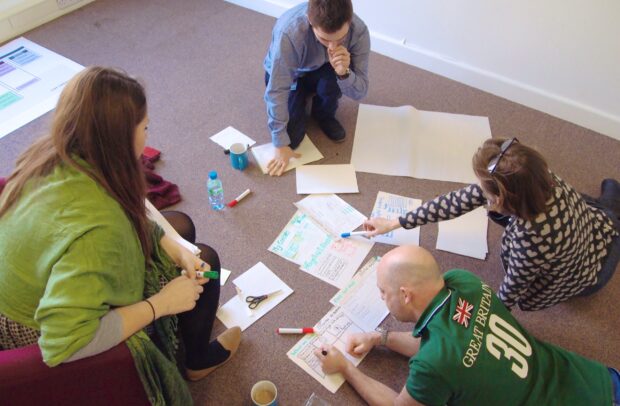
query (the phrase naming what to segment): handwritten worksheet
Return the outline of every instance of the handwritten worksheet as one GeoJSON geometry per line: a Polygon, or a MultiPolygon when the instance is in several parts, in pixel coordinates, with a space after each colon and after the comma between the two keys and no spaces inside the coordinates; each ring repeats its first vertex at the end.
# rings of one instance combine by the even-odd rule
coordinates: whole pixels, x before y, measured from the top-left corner
{"type": "Polygon", "coordinates": [[[352,356],[346,352],[346,335],[353,333],[360,333],[364,331],[352,321],[342,309],[338,307],[334,307],[314,326],[315,334],[310,334],[306,335],[288,351],[287,355],[291,360],[333,393],[335,393],[344,382],[344,377],[340,374],[327,374],[323,373],[319,360],[313,352],[317,349],[321,349],[322,344],[329,344],[338,348],[356,367],[362,361],[364,357],[357,358],[352,356]]]}
{"type": "Polygon", "coordinates": [[[313,194],[295,203],[296,207],[303,212],[311,217],[333,236],[339,236],[343,233],[353,231],[363,224],[366,217],[352,206],[337,195],[333,194],[313,194]]]}
{"type": "MultiPolygon", "coordinates": [[[[396,219],[419,207],[423,202],[419,199],[415,199],[393,194],[379,191],[372,212],[371,217],[382,217],[388,219],[396,219]]],[[[382,235],[373,238],[373,241],[393,245],[406,245],[408,244],[419,245],[420,228],[416,228],[408,230],[401,227],[397,229],[382,235]]]]}
{"type": "Polygon", "coordinates": [[[372,248],[374,242],[361,237],[355,237],[343,239],[331,235],[312,218],[301,211],[297,211],[293,217],[268,249],[272,252],[299,265],[301,270],[337,287],[342,288],[350,280],[372,248]]]}
{"type": "Polygon", "coordinates": [[[365,331],[372,331],[377,328],[389,313],[389,311],[385,303],[381,298],[380,292],[377,286],[377,266],[381,257],[372,257],[360,270],[352,280],[329,301],[336,306],[340,306],[347,315],[359,326],[365,331]]]}

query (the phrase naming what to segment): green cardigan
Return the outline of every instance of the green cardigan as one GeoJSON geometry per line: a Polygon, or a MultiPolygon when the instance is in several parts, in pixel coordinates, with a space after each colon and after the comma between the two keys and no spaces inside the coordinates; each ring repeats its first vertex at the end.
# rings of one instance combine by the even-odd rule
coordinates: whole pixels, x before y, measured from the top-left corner
{"type": "MultiPolygon", "coordinates": [[[[20,198],[0,220],[0,313],[15,321],[40,331],[39,345],[45,362],[50,366],[58,365],[92,340],[101,319],[111,308],[133,304],[154,293],[159,289],[159,276],[164,274],[169,279],[178,273],[172,262],[157,244],[164,232],[158,227],[153,227],[154,255],[150,262],[152,266],[145,271],[144,258],[136,232],[121,207],[100,185],[87,175],[67,165],[60,164],[46,177],[28,181],[20,198]]],[[[138,333],[127,341],[151,403],[192,404],[187,387],[172,362],[164,357],[144,333],[138,333]],[[166,399],[166,392],[176,392],[173,398],[166,399]],[[171,388],[162,387],[167,381],[177,387],[171,388]],[[156,380],[162,373],[166,375],[162,380],[156,380]]],[[[177,318],[162,318],[155,330],[166,336],[166,356],[172,357],[175,348],[174,333],[177,318]]]]}

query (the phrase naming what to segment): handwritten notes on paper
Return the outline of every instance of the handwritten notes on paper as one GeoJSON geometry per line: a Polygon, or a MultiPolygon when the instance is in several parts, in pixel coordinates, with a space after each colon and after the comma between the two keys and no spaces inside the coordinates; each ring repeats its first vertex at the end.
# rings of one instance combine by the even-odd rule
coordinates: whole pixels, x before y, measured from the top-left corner
{"type": "MultiPolygon", "coordinates": [[[[371,217],[381,217],[389,219],[395,219],[404,215],[408,212],[413,210],[420,206],[422,202],[420,199],[415,199],[384,192],[380,191],[377,196],[372,212],[371,217]]],[[[419,245],[420,230],[417,228],[410,230],[399,228],[390,232],[373,238],[373,241],[393,245],[405,245],[410,244],[419,245]]]]}
{"type": "Polygon", "coordinates": [[[380,292],[377,286],[377,267],[380,257],[372,257],[360,270],[353,279],[330,300],[330,303],[341,307],[348,316],[359,326],[365,331],[373,331],[385,318],[390,313],[385,303],[381,298],[380,292]]]}
{"type": "Polygon", "coordinates": [[[324,229],[334,236],[338,236],[342,233],[354,230],[360,226],[365,221],[366,217],[352,206],[335,194],[313,194],[295,203],[297,208],[319,222],[324,229]]]}
{"type": "Polygon", "coordinates": [[[346,352],[346,334],[363,332],[362,328],[355,324],[340,307],[333,307],[314,327],[316,334],[307,334],[286,354],[291,360],[333,393],[335,393],[344,382],[344,377],[340,374],[333,374],[329,375],[324,373],[321,368],[320,362],[314,353],[315,349],[320,349],[323,343],[332,345],[338,348],[356,367],[362,361],[363,357],[359,358],[354,357],[346,352]]]}
{"type": "Polygon", "coordinates": [[[361,237],[355,237],[347,239],[340,239],[329,233],[314,219],[301,211],[297,211],[289,222],[269,248],[270,251],[299,265],[302,270],[318,278],[339,288],[343,287],[355,273],[373,246],[373,242],[361,237]]]}

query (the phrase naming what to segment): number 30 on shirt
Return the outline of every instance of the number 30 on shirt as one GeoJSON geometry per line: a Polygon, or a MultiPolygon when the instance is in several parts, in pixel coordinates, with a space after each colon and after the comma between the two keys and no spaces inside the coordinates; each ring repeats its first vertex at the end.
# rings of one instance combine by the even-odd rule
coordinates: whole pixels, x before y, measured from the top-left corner
{"type": "Polygon", "coordinates": [[[496,315],[492,314],[489,320],[490,333],[486,335],[486,345],[487,349],[496,359],[500,360],[502,356],[512,362],[511,367],[512,371],[518,376],[523,379],[527,377],[528,371],[528,366],[527,359],[532,353],[532,348],[524,336],[512,326],[496,315]]]}

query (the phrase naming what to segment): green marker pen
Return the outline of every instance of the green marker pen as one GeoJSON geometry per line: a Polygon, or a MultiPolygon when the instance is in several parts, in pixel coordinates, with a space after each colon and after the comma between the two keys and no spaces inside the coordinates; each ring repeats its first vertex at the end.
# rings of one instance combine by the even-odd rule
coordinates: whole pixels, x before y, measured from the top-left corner
{"type": "Polygon", "coordinates": [[[197,271],[196,273],[199,278],[218,279],[219,279],[219,273],[216,271],[197,271]]]}

